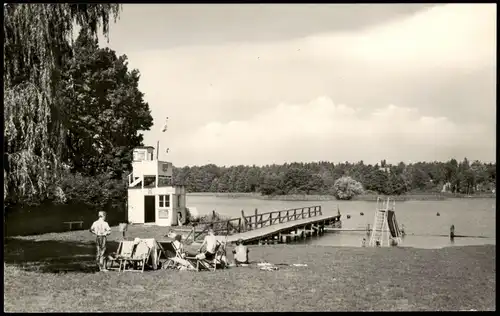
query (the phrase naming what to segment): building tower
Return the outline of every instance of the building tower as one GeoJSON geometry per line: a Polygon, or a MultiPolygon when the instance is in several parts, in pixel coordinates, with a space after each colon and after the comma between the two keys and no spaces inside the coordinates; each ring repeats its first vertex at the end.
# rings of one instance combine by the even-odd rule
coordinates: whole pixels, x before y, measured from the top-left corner
{"type": "Polygon", "coordinates": [[[178,222],[185,223],[186,217],[186,192],[184,186],[174,186],[172,182],[172,163],[159,160],[157,154],[155,160],[155,148],[150,146],[144,147],[136,147],[133,151],[132,173],[128,175],[128,221],[134,224],[150,224],[162,226],[173,226],[178,225],[178,222]]]}

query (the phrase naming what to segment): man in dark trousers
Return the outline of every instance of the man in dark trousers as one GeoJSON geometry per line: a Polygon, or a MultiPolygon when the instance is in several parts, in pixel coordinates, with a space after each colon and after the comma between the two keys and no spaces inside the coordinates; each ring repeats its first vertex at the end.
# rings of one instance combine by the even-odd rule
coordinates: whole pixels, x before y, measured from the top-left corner
{"type": "Polygon", "coordinates": [[[107,237],[111,232],[109,225],[106,221],[106,214],[103,210],[98,213],[99,218],[91,225],[90,232],[96,235],[96,260],[100,271],[104,272],[108,271],[107,270],[104,263],[104,255],[106,248],[106,241],[107,237]]]}

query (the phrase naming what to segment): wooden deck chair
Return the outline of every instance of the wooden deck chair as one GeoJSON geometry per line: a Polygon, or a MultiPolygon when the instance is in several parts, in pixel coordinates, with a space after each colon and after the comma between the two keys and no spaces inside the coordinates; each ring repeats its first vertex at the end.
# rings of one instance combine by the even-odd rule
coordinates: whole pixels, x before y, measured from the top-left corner
{"type": "Polygon", "coordinates": [[[164,266],[166,269],[169,268],[179,268],[183,266],[184,266],[190,269],[196,269],[195,265],[190,260],[186,260],[186,259],[182,257],[180,250],[176,248],[174,242],[170,242],[166,247],[169,249],[165,252],[169,253],[169,257],[166,262],[164,266]]]}
{"type": "Polygon", "coordinates": [[[168,259],[164,262],[163,267],[164,269],[173,268],[177,265],[176,264],[174,260],[171,259],[175,258],[179,258],[180,254],[176,248],[173,242],[169,242],[164,244],[164,249],[168,259]]]}
{"type": "Polygon", "coordinates": [[[206,259],[198,259],[195,257],[191,257],[185,258],[188,260],[194,263],[195,263],[197,271],[206,270],[212,271],[216,271],[217,267],[217,265],[223,264],[222,262],[222,258],[225,253],[225,244],[222,243],[218,241],[215,250],[215,254],[214,258],[210,260],[206,259]]]}
{"type": "Polygon", "coordinates": [[[143,272],[146,264],[150,257],[151,249],[146,242],[140,241],[136,246],[131,257],[127,258],[120,258],[120,270],[125,271],[143,272]],[[141,270],[136,270],[135,268],[138,263],[141,265],[141,270]],[[132,268],[127,268],[129,266],[132,268]]]}
{"type": "Polygon", "coordinates": [[[160,260],[161,260],[162,256],[166,259],[168,259],[167,252],[166,254],[165,250],[160,242],[156,241],[156,257],[157,259],[155,263],[156,267],[160,267],[160,264],[162,264],[160,260]]]}
{"type": "Polygon", "coordinates": [[[120,260],[124,258],[128,258],[131,257],[134,249],[134,242],[132,241],[128,241],[124,240],[119,243],[117,250],[115,253],[111,253],[107,258],[106,263],[105,267],[109,270],[120,270],[120,260]],[[117,267],[114,267],[114,263],[116,263],[117,267]]]}

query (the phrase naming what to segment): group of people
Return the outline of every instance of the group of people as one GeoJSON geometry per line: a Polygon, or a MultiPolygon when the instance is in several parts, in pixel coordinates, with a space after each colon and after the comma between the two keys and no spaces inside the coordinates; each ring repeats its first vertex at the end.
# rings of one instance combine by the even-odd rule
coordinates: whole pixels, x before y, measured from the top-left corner
{"type": "MultiPolygon", "coordinates": [[[[111,229],[109,225],[106,221],[106,212],[100,211],[98,214],[98,219],[91,225],[90,232],[96,236],[96,260],[99,270],[103,272],[108,271],[105,266],[105,256],[107,236],[111,234],[111,229]]],[[[198,254],[194,255],[191,255],[185,251],[182,242],[182,235],[176,235],[173,244],[177,251],[180,255],[182,260],[189,256],[195,257],[197,259],[202,259],[213,260],[216,255],[217,249],[219,242],[215,236],[213,228],[210,227],[207,235],[198,250],[198,254]]],[[[249,263],[248,259],[249,249],[243,243],[241,239],[237,241],[235,249],[233,250],[234,262],[236,266],[249,263]]],[[[228,262],[226,257],[222,256],[223,263],[227,266],[228,262]]],[[[187,260],[185,263],[188,265],[187,260]]]]}
{"type": "MultiPolygon", "coordinates": [[[[186,251],[184,249],[182,242],[182,236],[177,234],[174,238],[173,244],[175,248],[180,255],[183,260],[187,257],[194,257],[197,259],[202,259],[213,260],[216,255],[217,249],[219,242],[216,237],[214,231],[212,227],[208,228],[208,232],[198,250],[198,255],[190,254],[186,251]]],[[[248,257],[249,251],[248,247],[243,244],[243,240],[239,239],[236,244],[236,248],[232,251],[234,258],[234,263],[236,266],[244,264],[248,264],[248,257]]],[[[224,265],[228,266],[228,261],[225,255],[220,258],[224,265]]]]}

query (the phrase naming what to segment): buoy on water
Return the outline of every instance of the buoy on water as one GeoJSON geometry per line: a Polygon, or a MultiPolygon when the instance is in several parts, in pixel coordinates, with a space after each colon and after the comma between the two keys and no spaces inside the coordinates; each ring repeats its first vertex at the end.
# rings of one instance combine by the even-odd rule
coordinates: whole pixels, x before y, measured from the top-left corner
{"type": "Polygon", "coordinates": [[[437,212],[436,216],[440,216],[440,214],[441,213],[437,212]]]}
{"type": "Polygon", "coordinates": [[[362,212],[359,213],[361,214],[359,215],[364,216],[364,213],[362,212]]]}
{"type": "Polygon", "coordinates": [[[352,217],[349,215],[346,216],[348,220],[349,219],[352,217]]]}

